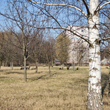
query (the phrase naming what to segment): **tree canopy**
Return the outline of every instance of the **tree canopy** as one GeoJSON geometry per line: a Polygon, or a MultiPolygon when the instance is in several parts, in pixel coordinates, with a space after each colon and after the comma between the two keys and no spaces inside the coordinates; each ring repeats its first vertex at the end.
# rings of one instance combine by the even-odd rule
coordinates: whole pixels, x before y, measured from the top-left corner
{"type": "Polygon", "coordinates": [[[60,33],[56,39],[56,55],[57,59],[61,62],[62,65],[65,61],[66,63],[69,58],[69,54],[68,51],[70,43],[70,40],[64,33],[63,31],[61,34],[60,33]]]}

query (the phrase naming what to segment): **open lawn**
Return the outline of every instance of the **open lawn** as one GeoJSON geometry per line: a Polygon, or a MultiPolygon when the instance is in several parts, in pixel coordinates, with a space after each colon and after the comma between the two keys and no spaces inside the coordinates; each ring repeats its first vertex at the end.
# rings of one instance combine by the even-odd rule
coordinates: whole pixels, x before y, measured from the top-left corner
{"type": "MultiPolygon", "coordinates": [[[[27,82],[24,81],[23,76],[23,70],[20,70],[20,67],[15,67],[12,71],[10,67],[1,67],[0,72],[0,110],[86,110],[87,99],[88,73],[89,71],[87,67],[83,68],[84,67],[79,68],[79,70],[72,71],[71,67],[70,70],[66,70],[66,68],[62,69],[64,70],[59,70],[58,67],[51,67],[51,75],[49,75],[48,71],[48,67],[39,67],[38,72],[39,73],[35,73],[35,70],[27,70],[27,75],[28,79],[27,82]]],[[[102,69],[102,82],[103,94],[103,98],[104,110],[109,110],[110,108],[110,99],[107,94],[108,92],[107,82],[108,80],[108,74],[109,70],[104,67],[102,69]]]]}

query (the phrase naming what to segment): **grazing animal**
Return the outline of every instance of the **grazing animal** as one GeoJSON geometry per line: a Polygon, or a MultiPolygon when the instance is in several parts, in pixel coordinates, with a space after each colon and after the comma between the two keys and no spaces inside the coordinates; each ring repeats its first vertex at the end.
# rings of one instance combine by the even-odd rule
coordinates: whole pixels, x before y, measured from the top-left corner
{"type": "Polygon", "coordinates": [[[63,70],[63,67],[59,67],[59,70],[63,70]]]}
{"type": "Polygon", "coordinates": [[[21,67],[20,70],[24,69],[24,67],[21,67]]]}
{"type": "Polygon", "coordinates": [[[68,71],[70,67],[70,66],[68,64],[67,69],[68,71]]]}
{"type": "Polygon", "coordinates": [[[109,68],[107,67],[106,67],[107,69],[109,68]]]}
{"type": "Polygon", "coordinates": [[[79,70],[79,67],[77,67],[76,70],[79,70]]]}

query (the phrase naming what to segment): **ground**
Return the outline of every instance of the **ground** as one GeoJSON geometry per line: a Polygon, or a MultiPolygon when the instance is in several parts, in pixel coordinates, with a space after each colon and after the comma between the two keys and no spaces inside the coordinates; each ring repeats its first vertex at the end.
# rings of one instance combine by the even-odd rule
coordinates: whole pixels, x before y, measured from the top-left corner
{"type": "MultiPolygon", "coordinates": [[[[27,76],[28,78],[26,83],[23,79],[23,70],[20,70],[20,67],[15,67],[12,71],[10,67],[1,67],[0,72],[0,110],[86,110],[87,99],[88,73],[88,67],[81,67],[77,70],[73,71],[71,67],[70,70],[66,70],[66,68],[62,69],[64,70],[59,70],[59,68],[57,67],[51,67],[51,74],[49,75],[48,71],[48,67],[39,67],[38,69],[38,73],[35,73],[35,70],[27,70],[27,76]]],[[[110,99],[108,96],[108,87],[107,89],[108,74],[109,70],[104,67],[101,69],[102,73],[102,80],[103,98],[104,110],[109,110],[110,106],[110,99]]]]}

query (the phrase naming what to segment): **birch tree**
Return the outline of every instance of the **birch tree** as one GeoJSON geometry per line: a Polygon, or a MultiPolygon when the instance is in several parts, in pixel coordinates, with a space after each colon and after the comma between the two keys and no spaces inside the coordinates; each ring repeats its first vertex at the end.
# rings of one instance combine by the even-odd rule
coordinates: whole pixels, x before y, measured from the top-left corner
{"type": "MultiPolygon", "coordinates": [[[[27,0],[29,1],[33,4],[40,4],[42,7],[43,5],[47,6],[48,9],[50,5],[51,6],[55,7],[54,6],[58,7],[58,6],[63,8],[64,7],[68,7],[74,10],[75,9],[77,14],[77,12],[78,12],[82,13],[86,18],[87,16],[88,26],[89,32],[88,33],[89,39],[86,39],[81,36],[77,34],[78,38],[79,37],[83,39],[89,43],[89,75],[88,84],[87,105],[87,109],[90,110],[102,110],[103,108],[102,98],[101,93],[101,73],[100,56],[100,41],[103,39],[100,39],[99,32],[99,11],[108,4],[110,4],[110,1],[105,1],[107,0],[102,1],[101,0],[99,4],[99,0],[93,0],[85,1],[87,0],[75,1],[71,1],[71,2],[64,0],[66,1],[58,1],[55,3],[54,1],[50,1],[48,2],[44,0],[41,0],[41,2],[37,2],[37,0],[33,1],[31,0],[27,0]],[[78,3],[79,1],[83,6],[81,7],[77,5],[78,3]]],[[[60,26],[58,27],[50,27],[53,29],[60,28],[58,29],[63,29],[67,30],[67,29],[62,26],[60,22],[55,17],[53,13],[52,19],[54,19],[56,23],[60,26]]],[[[68,30],[70,31],[75,34],[74,31],[68,30]]]]}

